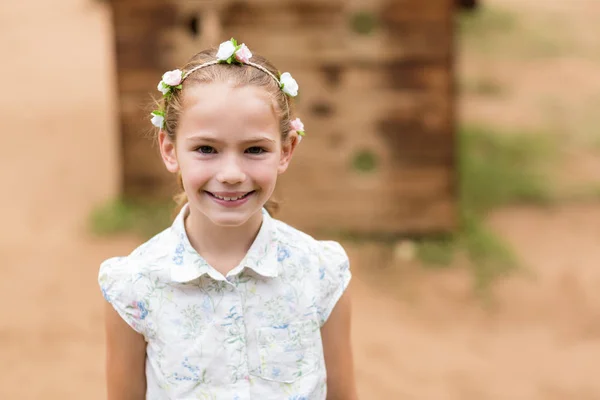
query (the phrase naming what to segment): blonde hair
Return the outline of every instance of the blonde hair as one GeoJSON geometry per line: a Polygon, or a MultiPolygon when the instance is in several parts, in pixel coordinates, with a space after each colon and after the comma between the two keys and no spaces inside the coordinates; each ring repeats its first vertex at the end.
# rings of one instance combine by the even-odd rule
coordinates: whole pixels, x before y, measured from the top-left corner
{"type": "MultiPolygon", "coordinates": [[[[159,102],[160,109],[164,110],[164,120],[163,131],[174,144],[176,140],[176,132],[181,114],[183,110],[183,96],[185,91],[195,84],[225,82],[235,87],[240,87],[249,85],[263,88],[269,95],[274,105],[274,110],[278,119],[282,142],[287,139],[291,130],[292,110],[293,105],[292,100],[281,89],[278,82],[271,76],[260,69],[249,65],[233,65],[217,63],[196,69],[186,76],[181,90],[174,90],[170,96],[163,97],[159,102]]],[[[194,55],[183,68],[184,73],[204,64],[216,60],[217,48],[211,48],[194,55]]],[[[181,175],[178,174],[177,182],[181,191],[173,197],[177,205],[175,212],[179,211],[188,200],[184,190],[181,175]]],[[[269,71],[275,76],[279,76],[277,69],[265,58],[253,52],[252,62],[259,65],[269,71]]],[[[279,208],[279,202],[272,198],[266,202],[265,207],[270,214],[276,213],[279,208]]]]}

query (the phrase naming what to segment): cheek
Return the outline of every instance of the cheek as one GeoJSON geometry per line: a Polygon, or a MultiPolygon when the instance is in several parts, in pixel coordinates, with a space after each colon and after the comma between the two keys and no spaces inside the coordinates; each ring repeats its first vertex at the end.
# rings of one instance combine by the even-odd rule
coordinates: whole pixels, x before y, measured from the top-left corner
{"type": "Polygon", "coordinates": [[[191,160],[180,162],[180,167],[182,178],[184,185],[189,186],[194,186],[203,185],[206,181],[210,179],[211,174],[210,167],[207,165],[200,166],[195,163],[191,160]]]}
{"type": "Polygon", "coordinates": [[[252,164],[249,170],[250,174],[251,172],[252,179],[258,182],[270,183],[278,177],[277,168],[278,164],[277,160],[271,160],[260,163],[252,164]]]}

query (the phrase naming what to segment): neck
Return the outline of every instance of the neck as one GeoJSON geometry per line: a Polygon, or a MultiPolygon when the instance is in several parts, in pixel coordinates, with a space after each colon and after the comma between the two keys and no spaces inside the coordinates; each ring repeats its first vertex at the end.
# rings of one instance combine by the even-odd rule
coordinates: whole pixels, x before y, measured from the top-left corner
{"type": "Polygon", "coordinates": [[[255,239],[260,229],[263,217],[260,210],[249,218],[243,225],[232,227],[217,226],[203,214],[199,212],[195,212],[190,208],[189,213],[185,221],[185,228],[191,245],[207,262],[224,275],[232,269],[241,261],[248,251],[255,239]]]}

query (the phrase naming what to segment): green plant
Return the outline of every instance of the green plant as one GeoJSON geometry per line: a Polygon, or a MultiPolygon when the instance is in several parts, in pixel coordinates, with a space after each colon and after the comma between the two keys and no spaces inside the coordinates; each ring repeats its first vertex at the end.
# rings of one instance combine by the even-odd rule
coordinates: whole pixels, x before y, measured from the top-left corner
{"type": "Polygon", "coordinates": [[[350,18],[350,26],[353,31],[359,34],[364,35],[368,35],[372,33],[377,27],[379,23],[376,15],[370,12],[365,11],[361,11],[353,14],[350,18]]]}
{"type": "Polygon", "coordinates": [[[556,152],[556,145],[550,136],[539,133],[498,132],[479,126],[466,126],[461,129],[458,135],[460,200],[461,209],[472,211],[479,216],[496,207],[518,203],[549,204],[553,199],[550,182],[545,174],[546,164],[556,152]]]}
{"type": "Polygon", "coordinates": [[[554,198],[549,182],[545,175],[545,165],[555,153],[556,145],[549,136],[531,133],[498,132],[479,126],[465,126],[459,130],[458,141],[459,163],[458,167],[459,181],[459,204],[460,226],[455,235],[441,238],[425,239],[418,242],[417,255],[425,265],[441,266],[450,264],[457,252],[464,252],[470,261],[474,276],[476,289],[482,293],[495,278],[515,269],[518,265],[518,261],[508,245],[485,226],[484,219],[488,212],[498,207],[514,203],[549,204],[554,198]]]}
{"type": "Polygon", "coordinates": [[[90,227],[93,233],[100,235],[108,235],[125,232],[133,233],[146,238],[150,237],[169,226],[174,205],[172,202],[159,202],[155,201],[149,202],[120,199],[114,199],[96,208],[92,213],[90,217],[90,227]]]}
{"type": "Polygon", "coordinates": [[[482,220],[479,216],[465,212],[462,218],[462,224],[461,245],[465,250],[471,262],[471,267],[474,275],[475,289],[481,293],[485,292],[494,279],[507,273],[515,269],[519,266],[518,260],[509,246],[499,237],[486,227],[482,220]]]}
{"type": "Polygon", "coordinates": [[[518,25],[516,16],[512,13],[502,9],[494,8],[487,6],[483,6],[475,12],[461,11],[458,15],[458,24],[459,34],[463,37],[467,36],[482,39],[488,38],[491,35],[504,33],[516,29],[518,25]]]}
{"type": "Polygon", "coordinates": [[[377,168],[377,156],[372,152],[368,150],[362,150],[356,153],[352,161],[352,165],[354,170],[365,173],[372,172],[377,168]]]}
{"type": "Polygon", "coordinates": [[[460,89],[466,93],[468,93],[480,96],[491,97],[498,97],[504,94],[506,90],[500,83],[496,81],[491,78],[485,78],[481,78],[472,80],[466,80],[462,81],[460,85],[460,89]]]}
{"type": "Polygon", "coordinates": [[[516,11],[510,10],[508,6],[500,7],[485,5],[475,12],[461,12],[457,14],[457,26],[462,50],[470,50],[483,55],[504,58],[508,55],[513,58],[524,59],[552,58],[573,51],[573,39],[564,31],[557,35],[557,27],[564,26],[564,22],[549,15],[541,15],[534,19],[528,19],[526,24],[516,11]]]}
{"type": "Polygon", "coordinates": [[[457,244],[454,236],[450,235],[440,238],[431,238],[417,242],[416,257],[423,262],[425,266],[432,267],[447,266],[452,262],[455,254],[457,244]]]}

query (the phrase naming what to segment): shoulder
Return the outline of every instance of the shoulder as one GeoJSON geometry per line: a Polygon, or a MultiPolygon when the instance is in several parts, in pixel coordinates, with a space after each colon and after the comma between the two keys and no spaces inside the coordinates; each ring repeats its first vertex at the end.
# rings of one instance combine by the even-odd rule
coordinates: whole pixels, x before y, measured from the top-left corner
{"type": "Polygon", "coordinates": [[[343,264],[348,266],[349,260],[346,251],[339,242],[331,240],[319,240],[279,220],[274,220],[275,228],[277,236],[279,251],[290,251],[301,257],[310,259],[323,267],[331,266],[336,267],[343,264]]]}
{"type": "Polygon", "coordinates": [[[145,242],[135,249],[128,256],[118,256],[107,259],[101,263],[99,270],[98,280],[106,297],[108,289],[117,286],[124,290],[131,289],[134,284],[138,281],[148,279],[152,276],[156,277],[160,277],[164,274],[168,274],[168,270],[165,267],[169,265],[168,261],[171,257],[174,245],[174,241],[168,228],[152,238],[145,242]]]}
{"type": "Polygon", "coordinates": [[[174,241],[170,238],[169,230],[165,230],[141,245],[126,256],[110,258],[101,263],[98,278],[98,282],[104,298],[133,329],[147,338],[152,334],[152,293],[154,289],[167,287],[161,283],[169,277],[169,263],[165,261],[170,259],[174,241]]]}
{"type": "Polygon", "coordinates": [[[348,256],[342,245],[338,242],[330,240],[318,240],[280,221],[276,221],[276,229],[278,240],[278,260],[282,265],[283,274],[293,282],[310,282],[310,285],[303,285],[303,291],[313,298],[313,307],[316,311],[320,325],[324,325],[335,306],[347,288],[351,279],[350,264],[348,256]]]}

